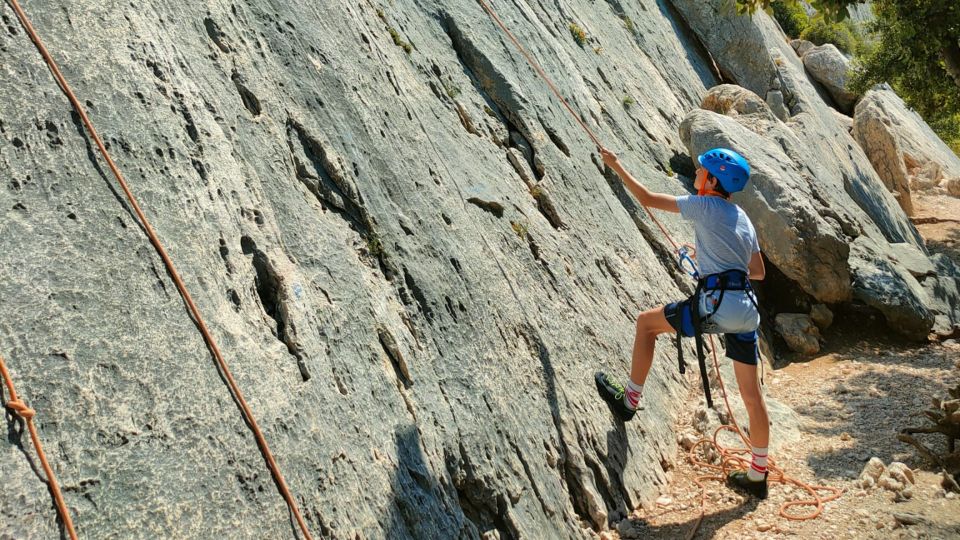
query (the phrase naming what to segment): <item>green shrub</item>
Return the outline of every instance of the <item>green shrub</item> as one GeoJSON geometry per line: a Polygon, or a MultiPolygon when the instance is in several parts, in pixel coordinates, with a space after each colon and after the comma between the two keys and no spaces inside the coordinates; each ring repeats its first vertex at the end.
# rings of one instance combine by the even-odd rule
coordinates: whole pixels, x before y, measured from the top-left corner
{"type": "Polygon", "coordinates": [[[960,156],[960,114],[949,116],[945,116],[936,119],[932,119],[930,123],[931,127],[953,151],[958,156],[960,156]]]}
{"type": "Polygon", "coordinates": [[[405,51],[408,55],[412,53],[412,45],[403,40],[399,33],[396,29],[392,27],[388,27],[387,29],[395,45],[396,45],[405,51]]]}
{"type": "Polygon", "coordinates": [[[832,43],[840,50],[848,54],[855,54],[863,44],[863,39],[848,19],[841,22],[829,22],[823,16],[818,14],[811,18],[808,25],[801,31],[800,38],[810,41],[817,45],[822,45],[826,43],[832,43]]]}
{"type": "Polygon", "coordinates": [[[774,1],[771,5],[774,17],[780,25],[786,35],[793,38],[798,38],[810,23],[809,18],[805,10],[800,4],[791,2],[786,0],[774,1]]]}
{"type": "Polygon", "coordinates": [[[624,108],[629,108],[633,105],[635,104],[635,99],[631,97],[633,96],[627,95],[625,95],[622,100],[622,101],[624,108]]]}
{"type": "Polygon", "coordinates": [[[587,39],[587,34],[580,26],[575,23],[569,23],[569,29],[575,41],[582,47],[586,43],[587,39]]]}
{"type": "Polygon", "coordinates": [[[528,224],[525,222],[515,221],[511,221],[511,226],[517,236],[521,239],[526,239],[528,232],[528,224]]]}

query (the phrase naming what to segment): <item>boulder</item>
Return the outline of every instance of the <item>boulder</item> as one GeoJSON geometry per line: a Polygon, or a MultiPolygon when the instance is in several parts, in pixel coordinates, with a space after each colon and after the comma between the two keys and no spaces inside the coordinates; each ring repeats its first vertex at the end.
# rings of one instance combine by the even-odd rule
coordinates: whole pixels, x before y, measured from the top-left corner
{"type": "MultiPolygon", "coordinates": [[[[762,248],[769,261],[819,303],[847,302],[853,295],[851,268],[871,269],[874,259],[886,260],[888,265],[900,268],[888,250],[889,244],[869,216],[842,191],[831,191],[829,183],[830,173],[821,167],[821,162],[793,131],[794,123],[786,124],[777,120],[761,99],[745,89],[730,85],[721,85],[710,89],[702,104],[712,109],[690,111],[681,125],[681,137],[693,156],[709,148],[723,146],[741,150],[750,160],[752,169],[751,180],[746,190],[734,196],[734,200],[744,208],[755,224],[762,248]],[[856,262],[851,260],[850,245],[857,240],[872,247],[867,260],[856,262]]],[[[882,304],[889,288],[910,289],[899,282],[903,274],[917,284],[908,271],[894,273],[885,281],[860,280],[860,289],[882,288],[862,291],[872,302],[882,304]]],[[[910,317],[903,313],[897,320],[897,327],[903,327],[902,319],[910,317]]],[[[924,321],[929,313],[925,311],[914,314],[924,321]]]]}
{"type": "Polygon", "coordinates": [[[834,318],[832,311],[824,304],[814,304],[811,308],[810,317],[820,330],[825,330],[831,326],[834,318]]]}
{"type": "Polygon", "coordinates": [[[945,188],[947,193],[952,196],[960,198],[960,177],[949,178],[945,183],[945,188]]]}
{"type": "Polygon", "coordinates": [[[893,243],[889,245],[889,252],[893,261],[897,262],[914,277],[920,279],[929,276],[936,275],[937,271],[934,263],[925,251],[912,244],[906,243],[893,243]]]}
{"type": "Polygon", "coordinates": [[[929,161],[919,166],[913,168],[909,173],[910,190],[923,191],[927,191],[932,190],[940,186],[946,178],[942,164],[933,161],[929,161]]]}
{"type": "MultiPolygon", "coordinates": [[[[757,13],[750,17],[736,16],[717,25],[717,17],[724,12],[724,0],[674,0],[674,4],[690,27],[709,50],[721,73],[767,101],[774,115],[788,124],[791,137],[779,137],[780,128],[767,137],[780,143],[785,154],[803,168],[814,159],[816,172],[804,171],[812,183],[826,215],[839,210],[843,223],[849,213],[866,214],[867,220],[856,219],[849,222],[848,234],[882,235],[887,241],[923,244],[923,240],[891,194],[886,190],[863,151],[849,135],[849,122],[824,101],[830,101],[822,86],[813,81],[776,23],[765,13],[757,13]],[[774,107],[781,97],[787,114],[774,107]]],[[[764,129],[754,129],[760,136],[768,136],[764,129]]],[[[749,118],[740,113],[740,123],[749,118]]]]}
{"type": "Polygon", "coordinates": [[[832,44],[828,43],[811,49],[802,56],[803,64],[812,77],[826,88],[841,112],[848,113],[852,112],[858,96],[846,88],[849,76],[849,59],[832,44]]]}
{"type": "Polygon", "coordinates": [[[806,355],[811,355],[819,353],[821,336],[811,317],[805,314],[793,313],[780,313],[775,316],[775,326],[777,331],[784,339],[791,350],[806,355]]]}
{"type": "Polygon", "coordinates": [[[892,462],[886,469],[886,474],[898,481],[904,484],[915,484],[914,472],[905,464],[901,462],[892,462]]]}
{"type": "Polygon", "coordinates": [[[960,160],[918,115],[907,107],[905,103],[886,85],[878,85],[867,92],[856,106],[852,134],[864,151],[888,190],[898,194],[898,200],[905,211],[912,216],[913,210],[911,190],[914,185],[919,189],[930,189],[942,184],[950,177],[960,176],[960,160]]]}
{"type": "Polygon", "coordinates": [[[922,278],[921,284],[928,298],[928,304],[934,315],[934,325],[932,331],[939,336],[944,337],[955,335],[960,331],[960,267],[951,258],[944,254],[938,253],[930,257],[936,273],[922,278]]]}
{"type": "Polygon", "coordinates": [[[863,488],[866,489],[873,487],[884,473],[887,468],[881,459],[877,457],[873,457],[867,462],[858,479],[858,485],[863,488]]]}
{"type": "Polygon", "coordinates": [[[741,115],[755,115],[767,121],[773,121],[776,117],[771,110],[769,104],[754,93],[739,86],[730,84],[723,84],[711,88],[701,102],[701,108],[724,115],[733,117],[741,115]]]}
{"type": "Polygon", "coordinates": [[[884,316],[889,327],[898,333],[910,339],[918,341],[926,340],[935,323],[935,313],[931,310],[929,296],[915,277],[901,265],[892,259],[885,248],[862,236],[851,244],[850,270],[853,281],[853,295],[857,299],[881,312],[884,316]]]}
{"type": "Polygon", "coordinates": [[[850,298],[850,279],[847,267],[848,240],[839,224],[823,217],[809,185],[799,173],[798,168],[777,143],[776,138],[789,140],[786,144],[799,146],[789,129],[776,120],[763,101],[745,89],[723,85],[710,90],[703,103],[734,115],[725,117],[712,111],[696,110],[689,112],[681,125],[681,137],[689,149],[689,155],[697,155],[710,148],[721,146],[739,150],[748,157],[752,170],[750,183],[743,193],[735,195],[734,200],[746,210],[756,228],[761,245],[768,259],[809,294],[824,302],[839,302],[850,298]],[[735,99],[729,97],[733,89],[740,93],[754,96],[735,99]],[[742,112],[756,106],[761,109],[749,115],[742,112]]]}
{"type": "Polygon", "coordinates": [[[853,120],[851,117],[844,114],[834,109],[831,109],[832,115],[838,123],[846,132],[850,133],[853,128],[853,120]]]}
{"type": "Polygon", "coordinates": [[[808,40],[798,39],[794,39],[790,41],[790,45],[796,53],[798,57],[802,57],[808,52],[812,49],[816,47],[816,45],[808,40]]]}
{"type": "MultiPolygon", "coordinates": [[[[892,316],[891,328],[916,339],[930,323],[934,297],[919,293],[917,279],[894,258],[889,244],[909,243],[924,251],[924,242],[901,206],[912,201],[878,175],[864,151],[850,133],[851,119],[826,104],[821,85],[816,84],[775,24],[765,15],[738,18],[725,26],[712,23],[724,0],[679,0],[674,4],[714,56],[720,70],[760,97],[778,91],[790,115],[786,121],[767,104],[766,109],[759,107],[759,98],[731,95],[731,90],[717,86],[709,91],[702,103],[717,112],[728,116],[757,138],[732,130],[728,124],[697,111],[688,114],[681,126],[681,136],[691,156],[711,145],[737,145],[756,166],[750,188],[734,199],[754,218],[763,248],[773,264],[817,302],[841,302],[854,296],[852,269],[865,269],[876,259],[884,260],[883,280],[865,278],[856,281],[858,300],[882,306],[887,289],[904,291],[891,299],[895,306],[884,310],[892,316]],[[849,251],[854,241],[871,246],[869,250],[849,251]],[[749,50],[750,62],[737,56],[749,50]]],[[[933,315],[944,323],[952,318],[933,315]]],[[[929,127],[921,125],[916,129],[929,131],[929,127]]]]}

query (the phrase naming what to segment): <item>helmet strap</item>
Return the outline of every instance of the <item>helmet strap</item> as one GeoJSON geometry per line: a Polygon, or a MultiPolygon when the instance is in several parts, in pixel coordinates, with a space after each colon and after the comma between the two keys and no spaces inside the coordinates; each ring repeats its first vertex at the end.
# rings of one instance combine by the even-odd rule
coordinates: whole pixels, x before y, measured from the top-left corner
{"type": "Polygon", "coordinates": [[[707,189],[706,184],[708,179],[710,175],[705,169],[701,169],[703,176],[703,180],[697,194],[699,196],[718,196],[722,198],[726,198],[726,196],[717,191],[711,189],[707,189]]]}

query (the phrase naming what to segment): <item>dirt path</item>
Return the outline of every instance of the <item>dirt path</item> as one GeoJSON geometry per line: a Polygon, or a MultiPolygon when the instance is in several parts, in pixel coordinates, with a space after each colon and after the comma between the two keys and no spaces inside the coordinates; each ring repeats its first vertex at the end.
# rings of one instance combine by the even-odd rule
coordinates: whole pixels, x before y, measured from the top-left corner
{"type": "MultiPolygon", "coordinates": [[[[821,517],[808,521],[790,521],[778,516],[781,503],[806,495],[799,489],[772,483],[769,499],[761,502],[746,500],[717,482],[707,482],[706,514],[695,538],[884,538],[960,538],[960,496],[943,491],[938,470],[895,437],[902,428],[925,425],[923,412],[933,398],[943,398],[960,380],[960,344],[955,340],[918,346],[892,338],[883,321],[858,312],[836,313],[836,323],[824,333],[825,343],[821,354],[811,359],[789,358],[795,362],[780,370],[767,372],[765,394],[793,408],[799,416],[800,440],[771,455],[789,475],[814,484],[827,484],[844,490],[840,499],[827,504],[821,517]],[[879,487],[861,489],[857,479],[872,456],[888,465],[899,460],[913,470],[915,482],[908,499],[879,487]]],[[[694,468],[683,451],[677,455],[671,481],[653,507],[639,509],[607,538],[687,538],[699,517],[700,491],[693,479],[705,473],[694,468]]],[[[915,221],[931,252],[942,252],[960,262],[960,200],[946,197],[920,197],[915,221]]],[[[694,432],[694,412],[703,399],[698,384],[692,384],[684,416],[677,427],[677,434],[694,432]]],[[[941,435],[917,436],[931,448],[941,451],[947,447],[941,435]]],[[[771,436],[778,435],[775,424],[771,436]]]]}

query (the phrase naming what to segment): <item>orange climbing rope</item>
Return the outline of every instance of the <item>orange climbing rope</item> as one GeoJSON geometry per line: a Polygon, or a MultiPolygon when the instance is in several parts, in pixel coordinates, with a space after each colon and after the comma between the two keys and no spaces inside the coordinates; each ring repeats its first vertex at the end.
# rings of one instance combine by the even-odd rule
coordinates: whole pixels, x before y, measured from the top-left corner
{"type": "MultiPolygon", "coordinates": [[[[518,49],[527,61],[544,81],[550,89],[585,132],[594,144],[599,148],[603,147],[599,139],[586,124],[577,112],[576,113],[556,87],[550,78],[536,61],[519,42],[485,0],[477,0],[480,4],[518,49]]],[[[652,221],[656,224],[675,251],[679,249],[678,245],[669,234],[666,229],[647,206],[641,205],[652,221]]]]}
{"type": "MultiPolygon", "coordinates": [[[[700,526],[705,512],[706,490],[701,481],[708,480],[725,481],[727,474],[733,469],[742,470],[750,467],[751,462],[748,457],[751,453],[751,444],[737,423],[732,411],[721,375],[712,335],[708,335],[715,370],[728,414],[732,425],[723,425],[718,428],[710,439],[701,439],[692,446],[688,453],[688,457],[693,464],[706,469],[721,472],[717,474],[696,477],[695,482],[701,489],[701,503],[700,514],[694,527],[686,538],[691,539],[700,526]],[[717,438],[722,431],[732,431],[739,436],[744,445],[736,449],[722,445],[717,438]],[[697,449],[702,446],[713,446],[720,457],[720,466],[697,457],[697,449]]],[[[842,493],[840,489],[829,486],[812,485],[789,476],[781,469],[771,457],[768,461],[768,481],[794,485],[806,491],[811,498],[784,502],[779,509],[779,515],[785,519],[797,521],[814,519],[822,513],[823,505],[840,497],[842,493]],[[795,506],[814,506],[814,510],[807,514],[795,515],[788,511],[795,506]],[[821,496],[820,492],[830,492],[825,496],[821,496]]]]}
{"type": "Polygon", "coordinates": [[[104,159],[113,173],[142,224],[152,244],[160,256],[186,304],[190,313],[203,336],[254,435],[260,450],[282,495],[306,539],[312,539],[306,524],[249,406],[231,373],[223,356],[204,320],[170,258],[137,201],[124,178],[109,154],[81,104],[19,4],[17,0],[9,0],[22,24],[46,62],[49,68],[85,125],[104,159]]]}
{"type": "MultiPolygon", "coordinates": [[[[710,470],[720,471],[722,475],[711,475],[699,477],[695,480],[701,491],[701,506],[700,515],[688,538],[692,538],[701,524],[705,513],[706,493],[705,487],[701,482],[708,479],[725,480],[726,474],[734,465],[742,470],[750,466],[750,461],[742,456],[750,454],[750,441],[739,427],[732,412],[720,371],[713,339],[709,336],[710,344],[715,370],[732,426],[722,425],[714,434],[713,439],[700,439],[690,451],[689,458],[694,464],[710,470]],[[721,465],[716,465],[696,458],[695,451],[703,445],[713,445],[721,458],[721,465]],[[733,431],[739,436],[746,446],[739,448],[726,447],[717,440],[719,433],[724,430],[733,431]]],[[[791,501],[781,504],[780,515],[788,520],[803,520],[814,519],[821,514],[824,504],[838,498],[842,491],[833,487],[808,484],[785,474],[771,458],[768,463],[770,481],[796,485],[810,494],[811,498],[791,501]],[[808,514],[797,515],[789,513],[789,509],[797,506],[814,506],[815,510],[808,514]],[[818,493],[824,491],[831,492],[826,496],[822,496],[818,493]]],[[[586,133],[593,143],[599,148],[603,147],[598,138],[562,96],[550,78],[509,30],[485,0],[477,0],[484,9],[508,37],[586,133]]],[[[648,207],[641,204],[650,218],[657,226],[674,249],[679,254],[681,247],[648,207]]]]}
{"type": "Polygon", "coordinates": [[[1,354],[0,357],[0,373],[9,392],[9,399],[4,405],[24,421],[29,431],[36,452],[46,475],[48,485],[53,495],[59,514],[69,536],[73,540],[77,540],[77,535],[54,473],[50,466],[42,447],[37,430],[33,422],[35,411],[31,408],[17,395],[14,384],[1,354]]]}

